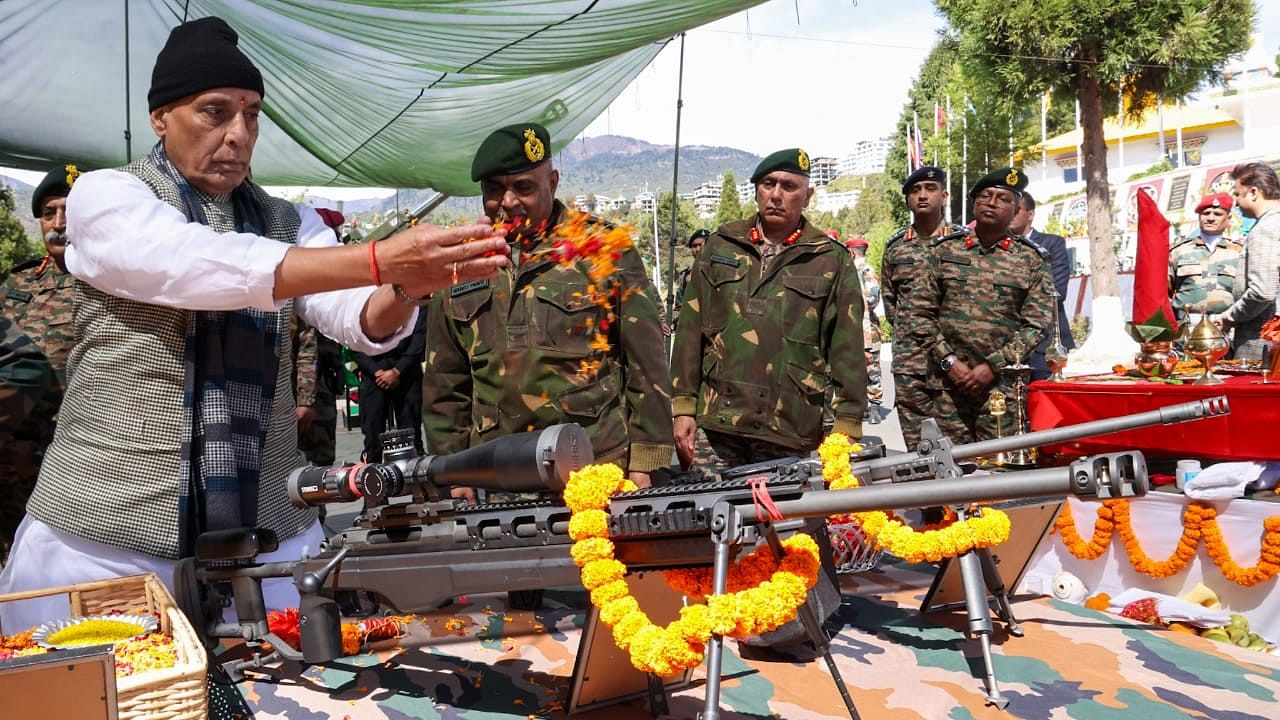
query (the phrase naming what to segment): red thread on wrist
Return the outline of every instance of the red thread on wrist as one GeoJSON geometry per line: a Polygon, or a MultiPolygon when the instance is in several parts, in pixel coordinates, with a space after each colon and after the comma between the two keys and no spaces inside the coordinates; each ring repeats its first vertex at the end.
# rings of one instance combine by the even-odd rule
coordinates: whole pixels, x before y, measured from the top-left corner
{"type": "Polygon", "coordinates": [[[372,278],[374,286],[381,286],[382,282],[376,256],[376,241],[369,241],[369,264],[372,278]]]}

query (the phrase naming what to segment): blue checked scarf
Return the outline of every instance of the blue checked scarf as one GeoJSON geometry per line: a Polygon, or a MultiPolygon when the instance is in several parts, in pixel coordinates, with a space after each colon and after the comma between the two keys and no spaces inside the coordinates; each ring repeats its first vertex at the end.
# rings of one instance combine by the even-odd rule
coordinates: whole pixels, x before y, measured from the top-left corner
{"type": "MultiPolygon", "coordinates": [[[[276,389],[281,339],[278,330],[278,313],[249,309],[233,311],[192,311],[186,333],[180,476],[180,532],[182,555],[193,555],[195,538],[203,531],[256,526],[258,502],[258,487],[264,445],[276,389]]],[[[173,165],[159,142],[150,153],[150,161],[178,187],[189,221],[209,225],[202,198],[173,165]]],[[[232,192],[236,231],[262,235],[266,227],[265,210],[245,183],[232,192]]]]}

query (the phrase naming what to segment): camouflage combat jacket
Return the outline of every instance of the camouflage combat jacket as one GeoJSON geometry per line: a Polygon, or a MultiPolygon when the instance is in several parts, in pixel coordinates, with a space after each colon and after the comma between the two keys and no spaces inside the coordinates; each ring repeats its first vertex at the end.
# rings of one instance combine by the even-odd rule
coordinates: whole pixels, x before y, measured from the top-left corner
{"type": "Polygon", "coordinates": [[[1208,313],[1217,314],[1226,310],[1234,301],[1233,293],[1237,282],[1244,282],[1238,277],[1241,267],[1242,243],[1225,236],[1220,237],[1211,251],[1198,233],[1177,243],[1169,251],[1169,277],[1172,306],[1180,322],[1185,320],[1189,312],[1200,312],[1202,303],[1208,313]]]}
{"type": "MultiPolygon", "coordinates": [[[[30,340],[20,328],[5,315],[0,315],[0,444],[7,444],[16,430],[47,390],[51,373],[48,361],[35,343],[30,340]]],[[[6,480],[6,475],[0,481],[6,480]]]]}
{"type": "MultiPolygon", "coordinates": [[[[567,422],[581,424],[590,436],[597,462],[617,462],[629,471],[648,472],[671,464],[674,447],[668,370],[656,296],[637,250],[629,248],[618,262],[621,288],[608,311],[589,299],[589,281],[583,266],[565,267],[543,254],[552,244],[545,240],[492,280],[466,282],[436,295],[427,311],[427,369],[423,383],[425,436],[431,453],[455,452],[496,437],[567,422]],[[595,331],[606,326],[610,349],[593,347],[595,331]],[[583,376],[583,362],[596,366],[583,376]]],[[[558,201],[552,216],[553,225],[566,210],[558,201]]]]}
{"type": "MultiPolygon", "coordinates": [[[[880,272],[880,287],[885,317],[893,328],[893,353],[891,371],[895,374],[923,376],[928,372],[925,356],[913,343],[905,329],[907,325],[903,316],[910,293],[919,276],[928,251],[928,242],[921,242],[913,225],[908,225],[888,239],[882,256],[880,272]]],[[[940,223],[930,238],[951,237],[963,237],[968,231],[963,226],[940,223]]]]}
{"type": "Polygon", "coordinates": [[[27,417],[14,431],[12,441],[0,450],[0,476],[20,478],[29,485],[34,483],[46,450],[53,439],[56,421],[66,385],[67,358],[74,343],[73,317],[74,299],[73,277],[68,273],[61,271],[50,257],[16,266],[0,291],[4,312],[43,352],[52,371],[48,387],[27,417]]]}
{"type": "Polygon", "coordinates": [[[938,361],[953,353],[971,368],[986,362],[996,373],[1006,365],[1024,362],[1051,326],[1053,309],[1053,285],[1048,254],[1023,236],[1009,235],[987,250],[972,232],[962,236],[945,236],[932,241],[920,274],[906,306],[906,334],[926,356],[929,370],[928,381],[932,388],[948,387],[938,361]]]}
{"type": "Polygon", "coordinates": [[[675,337],[672,364],[673,411],[680,416],[696,416],[699,427],[810,451],[821,442],[824,394],[829,382],[833,388],[832,406],[836,430],[859,438],[866,405],[867,370],[863,347],[863,298],[853,259],[845,248],[809,224],[795,244],[782,249],[765,266],[760,249],[747,238],[755,219],[727,223],[709,237],[695,261],[675,337]]]}

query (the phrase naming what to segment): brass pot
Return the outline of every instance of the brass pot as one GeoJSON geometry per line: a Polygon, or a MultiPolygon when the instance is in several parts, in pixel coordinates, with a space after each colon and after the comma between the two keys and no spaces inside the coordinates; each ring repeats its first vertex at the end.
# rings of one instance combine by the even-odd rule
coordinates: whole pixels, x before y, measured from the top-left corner
{"type": "Polygon", "coordinates": [[[1135,365],[1138,372],[1145,377],[1166,377],[1171,375],[1179,359],[1172,347],[1172,341],[1162,341],[1158,342],[1140,343],[1140,352],[1135,358],[1135,365]]]}

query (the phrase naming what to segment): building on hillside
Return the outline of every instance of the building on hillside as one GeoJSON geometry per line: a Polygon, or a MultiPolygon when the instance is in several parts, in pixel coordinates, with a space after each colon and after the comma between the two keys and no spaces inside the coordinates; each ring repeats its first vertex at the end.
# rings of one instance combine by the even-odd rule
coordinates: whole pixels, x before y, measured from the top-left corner
{"type": "Polygon", "coordinates": [[[651,192],[646,191],[637,194],[634,199],[631,205],[632,210],[640,212],[653,212],[655,208],[656,202],[655,194],[651,192]]]}
{"type": "Polygon", "coordinates": [[[864,175],[884,172],[887,158],[895,138],[888,137],[874,140],[863,140],[856,143],[852,152],[839,159],[838,175],[864,175]]]}
{"type": "Polygon", "coordinates": [[[835,213],[842,209],[855,207],[862,190],[858,189],[842,192],[829,192],[824,188],[818,188],[815,193],[814,200],[811,207],[815,207],[818,212],[828,212],[835,213]]]}
{"type": "MultiPolygon", "coordinates": [[[[1179,236],[1191,233],[1198,227],[1193,209],[1203,195],[1231,190],[1230,169],[1243,162],[1260,161],[1275,163],[1280,157],[1280,81],[1273,77],[1274,69],[1269,60],[1250,53],[1235,69],[1228,85],[1181,106],[1165,106],[1137,121],[1108,118],[1104,123],[1113,206],[1117,208],[1116,226],[1120,233],[1118,260],[1122,268],[1133,267],[1136,239],[1136,194],[1140,189],[1153,197],[1179,236]],[[1165,159],[1173,170],[1130,180],[1165,159]]],[[[1047,140],[1043,149],[1048,162],[1043,164],[1037,147],[1023,168],[1031,181],[1029,189],[1040,202],[1035,226],[1064,235],[1075,252],[1077,270],[1088,271],[1089,255],[1085,216],[1087,206],[1077,147],[1083,137],[1079,129],[1047,140]]],[[[1232,232],[1240,233],[1245,222],[1236,209],[1232,232]]]]}
{"type": "Polygon", "coordinates": [[[694,206],[700,217],[706,218],[714,216],[720,201],[722,182],[709,181],[701,184],[695,188],[692,199],[694,206]]]}
{"type": "Polygon", "coordinates": [[[810,170],[810,185],[813,187],[822,187],[834,180],[839,174],[839,161],[833,157],[815,157],[811,159],[810,170]]]}
{"type": "Polygon", "coordinates": [[[753,201],[755,198],[755,185],[748,181],[749,182],[737,183],[737,190],[740,203],[744,205],[749,202],[753,201]]]}

